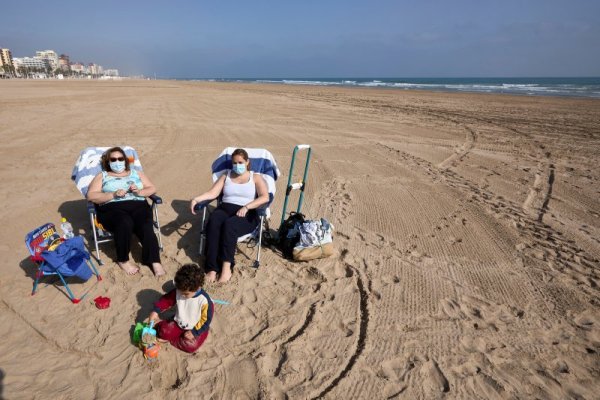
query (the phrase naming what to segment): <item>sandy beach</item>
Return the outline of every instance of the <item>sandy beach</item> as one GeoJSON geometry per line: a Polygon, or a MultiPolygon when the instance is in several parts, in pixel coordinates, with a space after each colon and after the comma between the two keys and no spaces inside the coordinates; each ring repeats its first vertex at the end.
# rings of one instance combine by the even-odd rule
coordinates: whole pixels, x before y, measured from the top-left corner
{"type": "MultiPolygon", "coordinates": [[[[600,100],[567,98],[421,92],[396,90],[172,81],[6,81],[0,82],[1,234],[0,295],[0,398],[13,399],[188,399],[293,399],[336,398],[351,399],[600,398],[600,100]],[[266,248],[260,269],[251,268],[255,250],[241,246],[232,280],[226,286],[206,286],[209,295],[232,304],[217,306],[209,337],[195,356],[163,345],[157,364],[148,364],[130,339],[133,324],[147,317],[154,302],[169,286],[178,265],[199,261],[200,218],[189,213],[189,199],[211,187],[210,165],[225,146],[264,147],[273,153],[283,174],[273,208],[272,229],[279,225],[292,149],[301,142],[314,146],[303,211],[310,218],[325,217],[335,225],[335,257],[304,263],[292,263],[266,248]],[[64,215],[91,244],[86,206],[69,175],[83,147],[133,145],[164,202],[159,211],[165,249],[162,255],[168,278],[156,279],[147,267],[135,276],[127,276],[114,264],[114,247],[102,245],[104,281],[72,284],[76,293],[91,288],[89,296],[79,305],[70,304],[61,286],[43,285],[35,296],[30,296],[35,271],[22,239],[27,232],[46,222],[58,223],[64,215]],[[98,310],[91,300],[100,295],[112,298],[110,309],[98,310]]],[[[141,251],[137,246],[132,255],[139,263],[141,251]]]]}

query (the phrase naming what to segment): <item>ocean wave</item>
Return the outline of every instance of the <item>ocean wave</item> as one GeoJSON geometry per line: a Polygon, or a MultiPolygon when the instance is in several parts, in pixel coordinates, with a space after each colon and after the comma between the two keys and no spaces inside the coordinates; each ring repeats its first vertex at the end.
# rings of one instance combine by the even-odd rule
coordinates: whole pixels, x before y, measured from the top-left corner
{"type": "Polygon", "coordinates": [[[351,78],[319,79],[298,79],[290,78],[286,79],[266,78],[264,79],[219,79],[218,81],[268,83],[269,84],[303,85],[316,86],[342,86],[372,88],[383,88],[413,90],[449,91],[460,92],[493,93],[536,95],[552,95],[582,97],[592,97],[597,98],[600,93],[600,80],[596,78],[591,78],[584,82],[576,83],[568,82],[569,78],[561,80],[549,78],[532,78],[530,82],[522,81],[526,78],[521,78],[516,82],[504,81],[497,78],[485,78],[478,81],[474,78],[455,79],[434,78],[424,79],[420,82],[416,79],[355,79],[351,78]]]}

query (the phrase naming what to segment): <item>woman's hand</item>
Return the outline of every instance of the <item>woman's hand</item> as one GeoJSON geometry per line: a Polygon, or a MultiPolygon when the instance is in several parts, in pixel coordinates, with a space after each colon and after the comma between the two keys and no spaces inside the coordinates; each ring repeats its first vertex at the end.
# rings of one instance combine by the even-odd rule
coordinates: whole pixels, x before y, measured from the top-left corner
{"type": "Polygon", "coordinates": [[[195,339],[195,338],[192,332],[190,331],[185,331],[184,336],[185,339],[191,341],[195,339]]]}
{"type": "Polygon", "coordinates": [[[190,203],[190,209],[192,214],[195,215],[196,215],[196,213],[194,209],[195,205],[199,203],[195,200],[197,199],[192,199],[190,203]]]}
{"type": "Polygon", "coordinates": [[[249,210],[247,206],[243,206],[237,211],[236,215],[239,217],[245,217],[247,213],[249,210]]]}
{"type": "Polygon", "coordinates": [[[128,190],[131,194],[132,193],[137,196],[140,196],[139,191],[139,189],[135,183],[131,183],[128,190]]]}
{"type": "Polygon", "coordinates": [[[114,192],[114,197],[121,198],[122,198],[128,193],[123,189],[118,189],[118,190],[114,192]]]}

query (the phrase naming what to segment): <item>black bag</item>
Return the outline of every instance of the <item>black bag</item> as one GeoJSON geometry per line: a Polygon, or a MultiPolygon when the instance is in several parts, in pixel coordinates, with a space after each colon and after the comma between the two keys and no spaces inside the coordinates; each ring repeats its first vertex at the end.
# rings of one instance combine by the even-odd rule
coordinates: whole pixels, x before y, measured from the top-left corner
{"type": "Polygon", "coordinates": [[[282,224],[279,229],[278,234],[277,246],[281,251],[284,257],[289,259],[293,259],[293,250],[299,241],[300,239],[300,233],[298,226],[305,222],[305,217],[302,213],[290,212],[289,216],[282,224]]]}

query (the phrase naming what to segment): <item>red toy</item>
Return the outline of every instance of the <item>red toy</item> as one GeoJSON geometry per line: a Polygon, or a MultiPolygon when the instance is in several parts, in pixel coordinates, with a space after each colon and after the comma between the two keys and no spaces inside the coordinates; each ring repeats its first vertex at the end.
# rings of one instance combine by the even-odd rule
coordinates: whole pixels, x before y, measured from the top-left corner
{"type": "Polygon", "coordinates": [[[109,307],[110,305],[110,298],[106,297],[98,296],[98,297],[94,299],[95,304],[98,309],[105,309],[109,307]]]}

